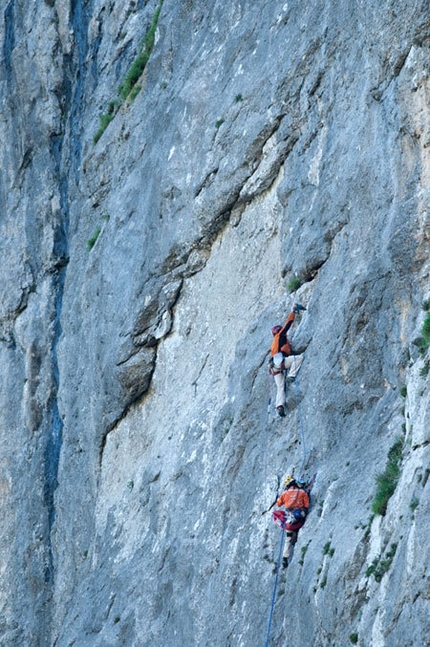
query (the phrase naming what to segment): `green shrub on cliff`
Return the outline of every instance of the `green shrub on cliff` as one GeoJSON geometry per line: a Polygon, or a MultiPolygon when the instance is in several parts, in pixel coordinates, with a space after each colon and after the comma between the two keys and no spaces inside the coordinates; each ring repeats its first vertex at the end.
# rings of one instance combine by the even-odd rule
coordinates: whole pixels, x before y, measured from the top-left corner
{"type": "Polygon", "coordinates": [[[290,293],[296,291],[300,286],[301,288],[302,283],[301,279],[297,277],[293,277],[289,282],[288,285],[288,289],[290,293]]]}
{"type": "Polygon", "coordinates": [[[138,92],[131,94],[133,89],[144,70],[147,64],[153,49],[155,40],[155,35],[159,16],[161,9],[162,1],[155,13],[151,24],[144,38],[141,50],[129,69],[123,82],[120,86],[118,90],[120,97],[124,102],[130,95],[130,99],[134,99],[138,92]]]}
{"type": "MultiPolygon", "coordinates": [[[[419,348],[419,349],[422,354],[426,353],[426,352],[430,346],[430,311],[426,316],[421,329],[421,335],[412,342],[419,348]]],[[[423,307],[424,310],[427,310],[427,302],[424,302],[423,307]]]]}
{"type": "Polygon", "coordinates": [[[88,251],[91,251],[97,240],[101,232],[101,228],[99,227],[97,227],[92,236],[87,242],[87,247],[88,251]]]}
{"type": "Polygon", "coordinates": [[[425,342],[427,348],[430,347],[430,312],[426,317],[423,324],[421,332],[423,338],[425,342]]]}
{"type": "Polygon", "coordinates": [[[387,508],[388,502],[395,490],[400,476],[400,462],[402,455],[403,441],[400,437],[389,450],[387,464],[383,473],[377,475],[377,490],[371,506],[373,513],[384,516],[387,508]]]}
{"type": "Polygon", "coordinates": [[[107,113],[100,115],[100,126],[93,138],[94,143],[97,143],[100,138],[110,123],[114,118],[119,108],[120,103],[111,101],[108,105],[107,113]]]}
{"type": "Polygon", "coordinates": [[[94,145],[98,142],[101,137],[110,123],[114,118],[122,104],[127,99],[133,101],[141,89],[141,85],[138,85],[137,82],[141,76],[147,64],[154,46],[156,29],[163,1],[161,0],[160,4],[154,15],[152,22],[144,38],[141,50],[129,69],[124,79],[123,83],[119,86],[118,92],[122,101],[110,101],[108,105],[107,112],[100,116],[100,126],[93,138],[94,145]]]}

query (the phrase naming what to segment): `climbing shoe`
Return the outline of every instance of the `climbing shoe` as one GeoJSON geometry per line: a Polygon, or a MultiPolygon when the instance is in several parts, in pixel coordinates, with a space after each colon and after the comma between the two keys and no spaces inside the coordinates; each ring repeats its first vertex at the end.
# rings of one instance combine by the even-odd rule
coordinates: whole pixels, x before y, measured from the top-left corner
{"type": "Polygon", "coordinates": [[[287,382],[292,383],[296,382],[295,381],[295,377],[291,377],[289,376],[286,378],[287,382]]]}
{"type": "Polygon", "coordinates": [[[288,566],[288,559],[287,557],[283,557],[282,562],[282,564],[283,568],[287,568],[288,566]]]}
{"type": "Polygon", "coordinates": [[[277,410],[280,417],[285,417],[285,414],[284,407],[281,405],[277,407],[277,410]]]}

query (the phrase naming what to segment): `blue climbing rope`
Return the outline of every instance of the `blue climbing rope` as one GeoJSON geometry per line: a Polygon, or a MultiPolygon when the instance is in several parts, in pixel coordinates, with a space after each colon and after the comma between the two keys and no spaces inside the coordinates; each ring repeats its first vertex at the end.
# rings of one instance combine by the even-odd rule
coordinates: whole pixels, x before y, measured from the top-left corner
{"type": "Polygon", "coordinates": [[[275,603],[277,586],[281,560],[283,549],[285,530],[282,528],[282,532],[279,552],[277,565],[276,570],[276,574],[273,592],[268,627],[266,641],[266,647],[268,647],[274,608],[275,603]]]}
{"type": "Polygon", "coordinates": [[[269,373],[267,374],[268,378],[268,399],[267,412],[268,420],[270,417],[272,399],[272,390],[273,376],[269,373]]]}
{"type": "MultiPolygon", "coordinates": [[[[307,451],[305,439],[305,429],[300,394],[298,373],[296,373],[294,382],[295,384],[298,407],[299,418],[303,456],[298,479],[302,479],[307,456],[307,451]]],[[[284,528],[282,528],[282,533],[276,570],[276,574],[272,598],[266,641],[266,647],[268,647],[275,603],[279,572],[283,549],[285,534],[284,528]]],[[[271,398],[269,394],[268,414],[270,410],[271,398]]],[[[294,358],[293,363],[295,370],[296,368],[296,361],[294,358]]],[[[294,330],[290,338],[292,340],[294,334],[294,330]]],[[[304,354],[303,356],[303,362],[304,360],[304,354]]]]}

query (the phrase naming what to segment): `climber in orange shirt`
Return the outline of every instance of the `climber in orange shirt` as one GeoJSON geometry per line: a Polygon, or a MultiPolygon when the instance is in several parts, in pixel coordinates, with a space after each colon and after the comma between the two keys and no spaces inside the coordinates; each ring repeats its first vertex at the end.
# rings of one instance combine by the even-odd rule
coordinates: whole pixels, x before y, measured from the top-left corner
{"type": "Polygon", "coordinates": [[[276,405],[278,413],[281,417],[285,417],[285,378],[284,371],[289,369],[287,377],[290,381],[294,380],[303,360],[303,355],[294,355],[288,338],[287,333],[294,321],[297,313],[305,308],[299,304],[295,304],[283,327],[279,325],[274,326],[271,331],[274,338],[271,347],[269,365],[269,371],[274,377],[277,388],[276,405]]]}
{"type": "Polygon", "coordinates": [[[284,506],[286,512],[276,511],[273,514],[273,520],[286,531],[286,538],[283,562],[283,566],[286,567],[291,556],[293,547],[297,540],[297,536],[298,530],[304,525],[309,510],[310,502],[309,492],[306,489],[306,484],[305,480],[295,479],[291,476],[287,476],[285,480],[285,489],[277,501],[277,507],[284,506]]]}

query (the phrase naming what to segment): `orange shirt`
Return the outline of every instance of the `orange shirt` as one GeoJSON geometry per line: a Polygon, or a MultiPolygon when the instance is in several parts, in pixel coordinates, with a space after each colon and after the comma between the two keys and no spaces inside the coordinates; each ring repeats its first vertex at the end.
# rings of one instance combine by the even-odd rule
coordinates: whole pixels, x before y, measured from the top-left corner
{"type": "Polygon", "coordinates": [[[288,509],[304,508],[308,509],[310,504],[309,500],[309,496],[305,490],[292,486],[283,492],[279,498],[277,502],[277,506],[279,507],[283,506],[288,509]]]}
{"type": "Polygon", "coordinates": [[[270,358],[271,358],[276,354],[281,352],[288,357],[291,353],[291,349],[290,344],[287,337],[287,332],[291,326],[295,319],[295,313],[291,312],[286,321],[283,327],[274,337],[271,347],[270,358]]]}

